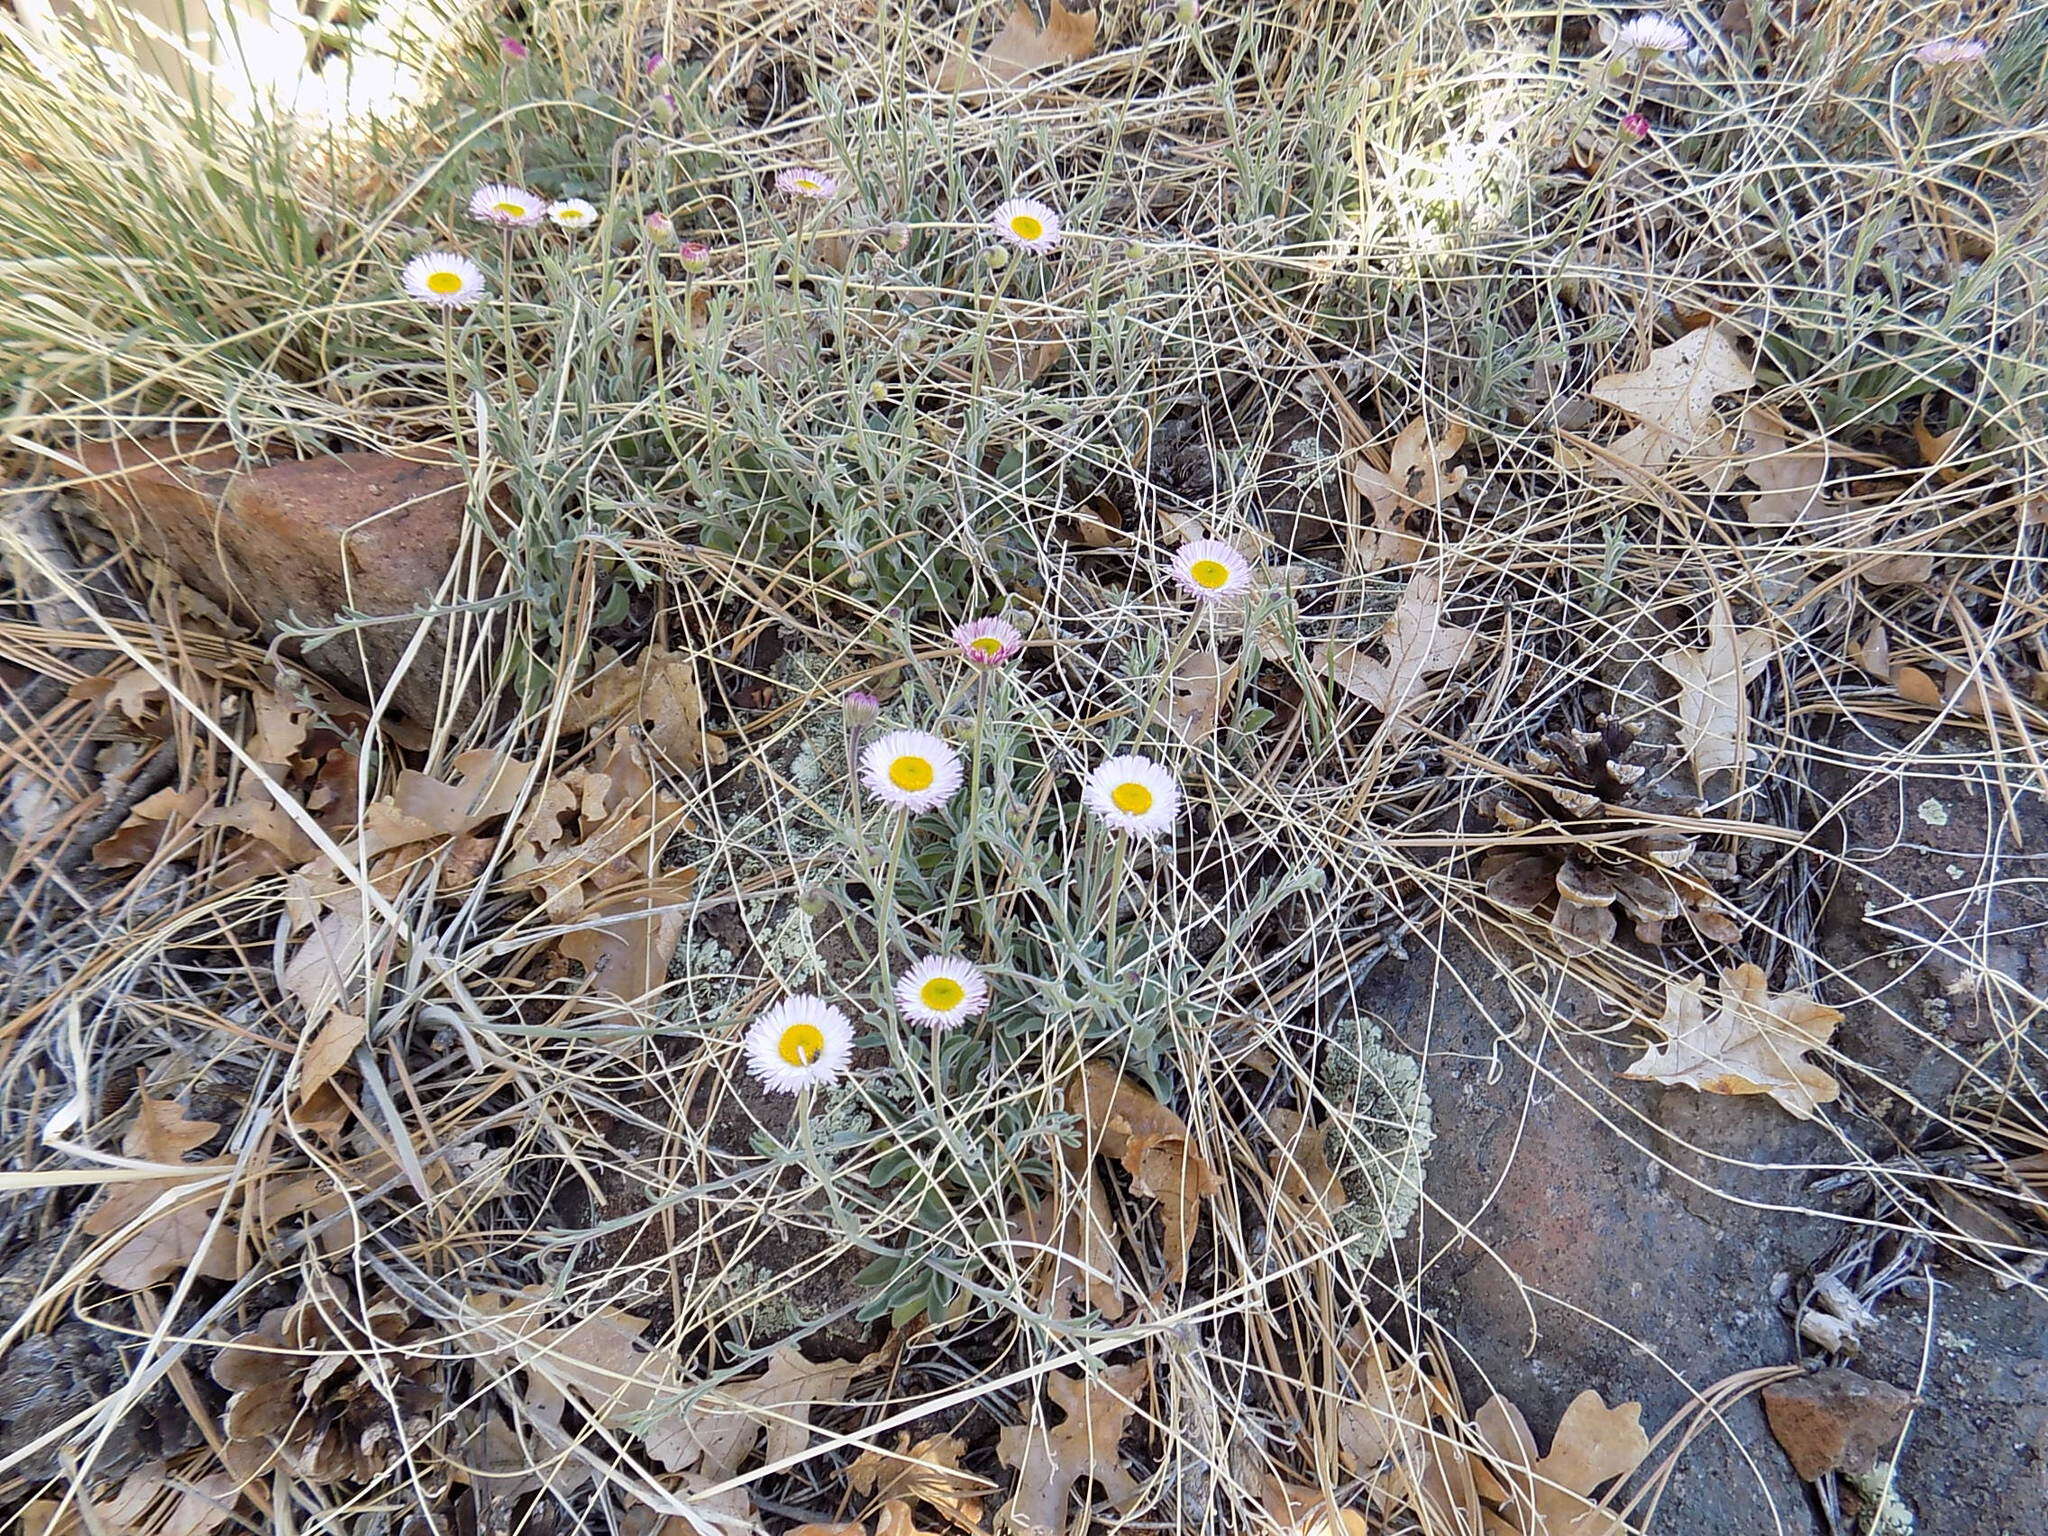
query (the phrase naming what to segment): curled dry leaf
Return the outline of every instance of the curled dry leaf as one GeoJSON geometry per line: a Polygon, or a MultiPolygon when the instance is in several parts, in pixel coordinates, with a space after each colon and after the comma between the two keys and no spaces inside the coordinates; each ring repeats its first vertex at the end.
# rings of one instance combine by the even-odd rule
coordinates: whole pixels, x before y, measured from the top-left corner
{"type": "Polygon", "coordinates": [[[570,733],[623,722],[641,727],[650,746],[675,770],[688,770],[707,762],[715,764],[725,761],[725,743],[705,732],[705,711],[693,656],[674,650],[649,648],[631,665],[618,664],[608,655],[600,654],[598,674],[564,701],[561,728],[570,733]]]}
{"type": "Polygon", "coordinates": [[[967,57],[964,42],[960,55],[942,65],[934,81],[937,89],[957,93],[980,93],[1015,84],[1042,70],[1078,61],[1094,53],[1100,20],[1093,0],[1082,0],[1072,9],[1057,0],[1043,0],[1045,18],[1041,21],[1031,0],[1018,0],[1002,27],[978,58],[967,57]]]}
{"type": "Polygon", "coordinates": [[[1674,650],[1659,658],[1659,666],[1678,683],[1679,738],[1702,785],[1712,773],[1735,769],[1747,760],[1748,684],[1766,666],[1778,647],[1770,633],[1754,628],[1738,631],[1726,595],[1715,594],[1709,629],[1709,645],[1702,651],[1674,650]]]}
{"type": "Polygon", "coordinates": [[[1084,1148],[1119,1161],[1131,1177],[1132,1189],[1162,1203],[1163,1245],[1168,1283],[1178,1283],[1186,1279],[1188,1246],[1199,1215],[1199,1202],[1220,1192],[1219,1177],[1193,1145],[1186,1123],[1141,1087],[1124,1078],[1107,1064],[1089,1062],[1068,1086],[1065,1106],[1085,1126],[1084,1148]]]}
{"type": "Polygon", "coordinates": [[[959,1463],[967,1442],[952,1435],[934,1435],[910,1445],[908,1432],[900,1432],[895,1451],[865,1450],[847,1470],[848,1483],[855,1491],[890,1505],[922,1504],[960,1527],[979,1532],[985,1496],[994,1486],[987,1480],[962,1468],[959,1463]]]}
{"type": "Polygon", "coordinates": [[[120,827],[94,845],[91,858],[97,867],[110,870],[146,862],[167,839],[174,838],[206,809],[209,797],[204,787],[195,786],[183,789],[168,786],[135,803],[120,827]]]}
{"type": "Polygon", "coordinates": [[[1589,466],[1592,474],[1628,480],[1630,468],[1655,474],[1683,462],[1702,468],[1712,489],[1723,490],[1736,472],[1733,435],[1715,409],[1717,397],[1750,389],[1756,378],[1728,331],[1712,324],[1693,330],[1671,344],[1654,350],[1643,369],[1601,378],[1587,391],[1593,399],[1627,412],[1640,424],[1605,448],[1606,459],[1589,466]]]}
{"type": "Polygon", "coordinates": [[[1292,1223],[1325,1232],[1349,1201],[1341,1179],[1329,1164],[1326,1144],[1327,1126],[1310,1124],[1298,1110],[1273,1110],[1268,1118],[1277,1145],[1270,1161],[1284,1205],[1281,1210],[1292,1223]]]}
{"type": "Polygon", "coordinates": [[[1417,573],[1410,581],[1380,637],[1388,652],[1384,662],[1368,654],[1364,646],[1351,641],[1323,646],[1317,662],[1342,687],[1390,717],[1403,717],[1420,698],[1430,677],[1459,669],[1470,657],[1480,637],[1476,631],[1444,622],[1440,580],[1432,574],[1417,573]]]}
{"type": "Polygon", "coordinates": [[[1062,1536],[1069,1529],[1069,1497],[1077,1484],[1090,1479],[1121,1510],[1131,1504],[1139,1486],[1120,1461],[1119,1444],[1150,1380],[1144,1360],[1106,1369],[1099,1377],[1047,1376],[1045,1397],[1064,1415],[1062,1423],[1048,1426],[1043,1409],[1034,1412],[1030,1423],[1003,1428],[998,1439],[998,1459],[1018,1472],[1016,1492],[998,1516],[1000,1527],[1019,1536],[1062,1536]]]}
{"type": "Polygon", "coordinates": [[[688,915],[681,907],[694,883],[694,870],[661,876],[646,885],[607,894],[581,914],[590,925],[562,936],[556,946],[559,953],[583,966],[587,982],[579,1011],[605,1011],[619,1003],[636,1004],[663,986],[688,915]]]}
{"type": "Polygon", "coordinates": [[[1805,1052],[1825,1045],[1844,1014],[1800,993],[1771,993],[1766,973],[1751,963],[1723,973],[1717,1004],[1709,1014],[1702,981],[1668,982],[1665,1015],[1652,1026],[1667,1038],[1621,1074],[1628,1079],[1689,1086],[1704,1092],[1728,1095],[1768,1094],[1792,1114],[1805,1119],[1838,1096],[1841,1085],[1825,1071],[1805,1059],[1805,1052]]]}
{"type": "Polygon", "coordinates": [[[1433,438],[1425,418],[1418,417],[1402,430],[1389,451],[1389,469],[1382,471],[1368,464],[1360,464],[1354,472],[1355,483],[1379,516],[1390,520],[1411,509],[1437,509],[1466,482],[1467,470],[1444,467],[1463,448],[1468,431],[1462,422],[1450,422],[1441,439],[1433,438]]]}
{"type": "Polygon", "coordinates": [[[1073,1317],[1075,1303],[1082,1301],[1111,1322],[1122,1316],[1125,1302],[1117,1283],[1118,1259],[1109,1204],[1099,1176],[1091,1163],[1077,1169],[1062,1169],[1073,1187],[1028,1208],[1012,1222],[1013,1239],[1027,1248],[1019,1256],[1021,1262],[1042,1264],[1034,1304],[1058,1322],[1073,1317]]]}
{"type": "MultiPolygon", "coordinates": [[[[98,1264],[99,1279],[118,1290],[149,1288],[192,1264],[202,1276],[222,1280],[237,1278],[234,1229],[226,1224],[207,1236],[225,1193],[221,1184],[195,1188],[190,1177],[175,1176],[111,1185],[81,1224],[81,1231],[95,1237],[129,1234],[98,1264]]],[[[232,1166],[227,1160],[185,1165],[185,1155],[201,1146],[220,1129],[217,1122],[189,1120],[175,1101],[144,1096],[136,1120],[124,1137],[122,1151],[127,1158],[170,1167],[181,1165],[194,1170],[218,1170],[232,1166]]]]}

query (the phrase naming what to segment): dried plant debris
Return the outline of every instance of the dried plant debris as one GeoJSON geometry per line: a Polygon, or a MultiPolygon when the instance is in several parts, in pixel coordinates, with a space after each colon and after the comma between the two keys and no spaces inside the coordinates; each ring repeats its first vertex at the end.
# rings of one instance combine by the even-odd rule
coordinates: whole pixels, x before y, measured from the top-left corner
{"type": "Polygon", "coordinates": [[[1728,330],[1707,324],[1652,352],[1643,369],[1601,378],[1588,391],[1593,399],[1626,412],[1639,424],[1607,445],[1587,465],[1591,473],[1627,480],[1637,471],[1655,475],[1688,468],[1705,477],[1712,489],[1724,489],[1734,476],[1735,436],[1717,410],[1718,399],[1753,388],[1756,378],[1728,330]]]}
{"type": "Polygon", "coordinates": [[[1431,678],[1461,668],[1473,655],[1481,638],[1476,631],[1446,622],[1439,577],[1419,571],[1410,581],[1379,637],[1387,652],[1384,661],[1357,642],[1334,643],[1320,648],[1316,665],[1344,689],[1362,699],[1395,722],[1389,729],[1398,736],[1413,728],[1413,713],[1422,700],[1431,678]]]}
{"type": "Polygon", "coordinates": [[[1751,963],[1722,974],[1720,991],[1710,1012],[1703,980],[1668,982],[1665,1015],[1651,1026],[1667,1039],[1649,1050],[1622,1076],[1728,1095],[1768,1094],[1793,1115],[1806,1119],[1839,1095],[1840,1083],[1806,1058],[1806,1052],[1826,1046],[1843,1013],[1799,992],[1772,993],[1766,972],[1751,963]]]}
{"type": "Polygon", "coordinates": [[[1617,909],[1631,920],[1638,941],[1662,943],[1667,926],[1679,922],[1713,944],[1735,943],[1741,931],[1715,889],[1735,879],[1733,856],[1702,850],[1702,834],[1683,829],[1683,818],[1699,811],[1698,799],[1669,793],[1654,778],[1659,755],[1641,748],[1635,728],[1603,715],[1587,728],[1550,732],[1524,758],[1529,775],[1498,791],[1484,804],[1491,817],[1514,836],[1513,847],[1485,856],[1478,871],[1490,900],[1518,911],[1546,916],[1553,939],[1564,955],[1589,954],[1612,941],[1618,929],[1617,909]]]}
{"type": "Polygon", "coordinates": [[[1734,770],[1746,764],[1750,751],[1748,685],[1774,656],[1779,644],[1769,632],[1760,628],[1738,629],[1726,593],[1715,592],[1711,605],[1707,647],[1702,650],[1676,649],[1660,657],[1660,664],[1678,685],[1679,737],[1702,785],[1715,773],[1734,770]]]}

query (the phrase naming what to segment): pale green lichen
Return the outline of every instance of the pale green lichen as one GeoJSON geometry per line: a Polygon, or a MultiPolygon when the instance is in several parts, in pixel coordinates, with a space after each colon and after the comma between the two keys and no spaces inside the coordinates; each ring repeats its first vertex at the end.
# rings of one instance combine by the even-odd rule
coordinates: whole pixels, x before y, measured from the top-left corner
{"type": "Polygon", "coordinates": [[[1430,1103],[1416,1059],[1385,1044],[1380,1027],[1370,1019],[1358,1018],[1338,1022],[1319,1077],[1333,1104],[1326,1144],[1329,1161],[1342,1180],[1349,1203],[1337,1216],[1337,1230],[1363,1259],[1374,1257],[1404,1234],[1420,1203],[1423,1167],[1433,1136],[1430,1103]]]}
{"type": "Polygon", "coordinates": [[[1914,1513],[1901,1496],[1894,1482],[1891,1465],[1880,1463],[1867,1473],[1842,1472],[1844,1480],[1862,1496],[1867,1514],[1863,1529],[1864,1536],[1914,1536],[1916,1525],[1914,1513]]]}

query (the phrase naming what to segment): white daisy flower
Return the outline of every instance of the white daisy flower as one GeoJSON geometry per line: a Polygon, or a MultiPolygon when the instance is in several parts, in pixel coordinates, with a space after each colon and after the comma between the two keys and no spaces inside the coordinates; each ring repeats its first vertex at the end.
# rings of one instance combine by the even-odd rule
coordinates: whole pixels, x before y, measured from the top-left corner
{"type": "Polygon", "coordinates": [[[555,201],[548,206],[546,212],[548,219],[559,227],[570,230],[579,230],[590,226],[596,222],[597,210],[590,202],[579,198],[568,198],[555,201]]]}
{"type": "Polygon", "coordinates": [[[861,781],[874,797],[886,804],[913,812],[929,811],[946,803],[959,788],[965,776],[957,751],[934,734],[916,731],[897,731],[879,738],[864,749],[861,756],[861,781]]]}
{"type": "Polygon", "coordinates": [[[791,167],[778,172],[774,180],[775,189],[789,196],[816,201],[822,201],[832,198],[840,188],[837,178],[826,171],[813,167],[791,167]]]}
{"type": "Polygon", "coordinates": [[[1127,754],[1106,761],[1090,773],[1083,788],[1083,805],[1106,826],[1135,836],[1151,838],[1170,830],[1177,817],[1182,795],[1172,775],[1163,767],[1143,755],[1127,754]]]}
{"type": "Polygon", "coordinates": [[[1014,246],[1040,254],[1055,250],[1061,242],[1062,226],[1058,213],[1042,202],[1031,199],[1013,199],[1000,204],[991,215],[991,222],[998,236],[1014,246]]]}
{"type": "Polygon", "coordinates": [[[1986,44],[1978,40],[1953,38],[1938,38],[1923,43],[1913,50],[1912,57],[1922,65],[1931,68],[1947,68],[1977,63],[1987,57],[1988,49],[1986,44]]]}
{"type": "Polygon", "coordinates": [[[1608,46],[1613,52],[1625,54],[1652,54],[1683,53],[1693,46],[1692,36],[1680,23],[1656,13],[1641,13],[1607,31],[1608,46]]]}
{"type": "Polygon", "coordinates": [[[1203,538],[1191,541],[1179,547],[1170,563],[1171,573],[1184,590],[1200,601],[1211,602],[1242,593],[1251,583],[1251,563],[1234,546],[1219,540],[1203,538]]]}
{"type": "Polygon", "coordinates": [[[538,224],[547,214],[546,201],[516,185],[501,183],[484,183],[472,195],[468,207],[469,215],[478,221],[505,227],[527,227],[538,224]]]}
{"type": "Polygon", "coordinates": [[[920,960],[897,980],[893,994],[904,1015],[917,1022],[948,1029],[985,1010],[991,993],[985,974],[975,965],[959,956],[931,956],[920,960]]]}
{"type": "Polygon", "coordinates": [[[429,252],[413,257],[401,271],[401,280],[406,292],[415,299],[450,309],[468,307],[485,292],[486,282],[481,269],[466,257],[448,252],[429,252]]]}
{"type": "Polygon", "coordinates": [[[768,1090],[793,1094],[806,1087],[831,1085],[844,1075],[850,1063],[854,1034],[853,1024],[844,1011],[811,994],[792,995],[757,1017],[744,1036],[744,1051],[748,1070],[768,1090]]]}
{"type": "Polygon", "coordinates": [[[1023,638],[1021,633],[1014,625],[999,616],[961,623],[952,630],[951,637],[968,662],[985,667],[994,667],[1008,660],[1021,646],[1023,638]]]}

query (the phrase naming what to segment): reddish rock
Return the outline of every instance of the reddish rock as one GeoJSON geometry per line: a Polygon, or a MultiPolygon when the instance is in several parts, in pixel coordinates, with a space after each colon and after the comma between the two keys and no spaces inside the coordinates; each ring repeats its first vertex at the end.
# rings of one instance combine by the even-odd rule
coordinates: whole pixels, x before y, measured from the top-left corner
{"type": "Polygon", "coordinates": [[[1917,1401],[1912,1394],[1883,1381],[1872,1380],[1846,1368],[1830,1368],[1764,1388],[1762,1395],[1769,1427],[1801,1478],[1811,1482],[1835,1470],[1864,1475],[1891,1458],[1917,1401]]]}
{"type": "MultiPolygon", "coordinates": [[[[410,461],[375,453],[350,453],[238,470],[232,448],[191,448],[161,439],[81,445],[75,454],[86,472],[73,483],[117,533],[170,566],[181,578],[231,612],[272,634],[283,619],[317,627],[344,613],[379,616],[407,613],[431,604],[456,554],[468,499],[463,474],[444,460],[410,461]]],[[[408,664],[404,655],[418,625],[396,623],[365,626],[318,647],[305,662],[366,699],[396,678],[391,700],[400,713],[426,723],[441,713],[440,680],[446,638],[430,631],[408,664]]]]}

